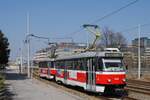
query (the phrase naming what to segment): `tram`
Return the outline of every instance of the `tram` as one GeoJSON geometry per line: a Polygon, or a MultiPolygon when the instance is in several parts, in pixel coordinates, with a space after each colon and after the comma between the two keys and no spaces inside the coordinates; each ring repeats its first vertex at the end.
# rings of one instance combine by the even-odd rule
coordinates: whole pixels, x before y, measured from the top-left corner
{"type": "Polygon", "coordinates": [[[54,79],[55,79],[56,71],[54,64],[54,59],[43,59],[39,61],[39,75],[41,78],[54,79]]]}
{"type": "Polygon", "coordinates": [[[108,51],[88,52],[81,53],[68,56],[61,56],[55,59],[56,75],[56,82],[62,83],[68,85],[77,86],[81,87],[87,91],[95,92],[99,92],[103,93],[108,90],[118,90],[123,89],[126,84],[126,74],[125,67],[123,63],[123,54],[119,51],[109,51],[108,49],[108,51]]]}

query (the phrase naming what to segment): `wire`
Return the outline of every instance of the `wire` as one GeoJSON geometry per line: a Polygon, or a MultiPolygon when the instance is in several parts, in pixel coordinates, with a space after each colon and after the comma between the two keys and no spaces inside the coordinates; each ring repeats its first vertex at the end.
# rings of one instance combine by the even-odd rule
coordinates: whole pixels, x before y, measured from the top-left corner
{"type": "MultiPolygon", "coordinates": [[[[138,26],[134,26],[134,27],[120,31],[121,33],[131,31],[138,28],[138,26]]],[[[142,24],[141,27],[149,26],[150,24],[150,23],[146,23],[148,24],[142,24]]]]}
{"type": "Polygon", "coordinates": [[[85,28],[81,27],[79,27],[81,28],[71,33],[70,35],[73,35],[80,32],[85,28]]]}
{"type": "MultiPolygon", "coordinates": [[[[113,11],[114,12],[109,13],[98,19],[92,22],[91,24],[93,24],[103,20],[106,18],[111,16],[115,14],[128,7],[134,4],[140,0],[135,0],[122,7],[118,9],[113,11]]],[[[84,28],[82,26],[81,28],[71,33],[70,35],[75,34],[81,32],[84,28]]]]}
{"type": "Polygon", "coordinates": [[[113,11],[113,12],[107,14],[102,17],[101,18],[94,21],[91,23],[96,23],[106,18],[115,14],[128,7],[136,3],[137,1],[138,3],[138,0],[134,0],[136,1],[133,1],[122,7],[118,9],[113,11]]]}

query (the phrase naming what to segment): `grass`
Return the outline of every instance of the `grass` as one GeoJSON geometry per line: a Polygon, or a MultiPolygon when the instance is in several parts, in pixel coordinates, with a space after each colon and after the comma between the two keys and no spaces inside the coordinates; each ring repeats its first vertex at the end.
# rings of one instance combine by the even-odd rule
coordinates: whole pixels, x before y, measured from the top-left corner
{"type": "Polygon", "coordinates": [[[0,77],[0,90],[4,88],[5,84],[4,83],[4,78],[1,74],[0,77]]]}

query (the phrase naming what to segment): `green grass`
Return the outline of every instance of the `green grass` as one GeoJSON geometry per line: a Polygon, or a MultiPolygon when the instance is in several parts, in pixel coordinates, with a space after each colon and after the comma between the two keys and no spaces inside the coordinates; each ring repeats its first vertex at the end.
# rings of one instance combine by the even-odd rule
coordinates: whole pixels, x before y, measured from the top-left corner
{"type": "Polygon", "coordinates": [[[0,89],[3,89],[5,85],[4,82],[4,78],[1,74],[0,77],[0,89]]]}

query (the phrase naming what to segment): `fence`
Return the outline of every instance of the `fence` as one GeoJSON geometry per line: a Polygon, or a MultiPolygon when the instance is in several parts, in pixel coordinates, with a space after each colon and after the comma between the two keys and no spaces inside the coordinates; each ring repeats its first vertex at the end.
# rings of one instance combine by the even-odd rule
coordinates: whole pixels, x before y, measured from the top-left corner
{"type": "MultiPolygon", "coordinates": [[[[124,52],[124,61],[125,63],[128,67],[127,72],[127,76],[130,78],[137,78],[138,70],[138,56],[130,52],[126,52],[125,54],[124,52]]],[[[141,58],[141,77],[144,78],[149,78],[150,80],[150,56],[148,55],[142,55],[141,58]]]]}

